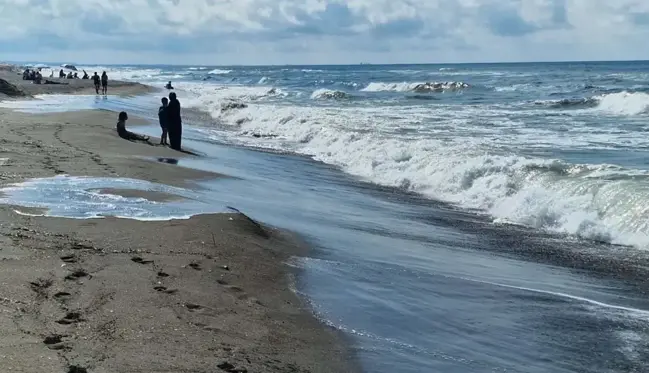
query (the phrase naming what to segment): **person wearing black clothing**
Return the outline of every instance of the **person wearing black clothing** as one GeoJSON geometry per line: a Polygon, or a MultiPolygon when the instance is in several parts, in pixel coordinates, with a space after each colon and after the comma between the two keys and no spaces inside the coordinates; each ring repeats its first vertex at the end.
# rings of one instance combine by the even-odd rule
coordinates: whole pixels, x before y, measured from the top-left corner
{"type": "Polygon", "coordinates": [[[166,110],[167,114],[167,129],[169,138],[170,146],[172,149],[180,151],[181,149],[182,126],[181,111],[181,107],[180,103],[177,98],[175,92],[171,92],[169,95],[169,103],[166,110]]]}
{"type": "Polygon", "coordinates": [[[100,77],[97,72],[94,72],[94,74],[92,77],[93,82],[96,90],[96,94],[99,94],[100,84],[100,77]]]}
{"type": "Polygon", "coordinates": [[[167,115],[168,100],[166,96],[161,99],[162,104],[159,108],[158,115],[159,119],[159,123],[162,130],[162,133],[160,139],[160,145],[168,145],[167,139],[168,135],[168,113],[167,115]]]}
{"type": "Polygon", "coordinates": [[[131,141],[140,141],[149,142],[149,136],[144,136],[131,132],[126,129],[126,121],[128,120],[128,116],[126,112],[123,111],[118,114],[118,121],[116,127],[119,136],[124,139],[131,141]]]}
{"type": "Polygon", "coordinates": [[[107,73],[104,71],[102,74],[101,78],[102,94],[106,95],[107,94],[108,78],[107,73]]]}

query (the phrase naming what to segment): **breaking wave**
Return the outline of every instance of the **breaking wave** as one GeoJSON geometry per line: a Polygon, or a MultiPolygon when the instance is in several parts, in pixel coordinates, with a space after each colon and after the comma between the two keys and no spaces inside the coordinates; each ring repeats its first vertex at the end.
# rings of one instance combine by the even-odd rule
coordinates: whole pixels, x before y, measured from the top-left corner
{"type": "Polygon", "coordinates": [[[342,91],[325,89],[318,89],[311,94],[311,99],[322,99],[326,100],[328,99],[339,100],[350,99],[354,97],[350,94],[342,91]]]}
{"type": "Polygon", "coordinates": [[[556,109],[578,109],[591,108],[607,114],[622,115],[632,115],[649,114],[649,94],[642,92],[635,92],[621,91],[623,92],[609,93],[586,98],[580,98],[545,101],[536,101],[535,103],[539,105],[544,105],[556,109]]]}
{"type": "MultiPolygon", "coordinates": [[[[336,166],[367,181],[415,192],[466,208],[477,209],[492,216],[494,221],[525,225],[552,232],[624,245],[649,246],[649,206],[645,201],[649,199],[649,173],[605,164],[587,165],[495,152],[489,147],[488,141],[471,143],[428,137],[400,135],[417,114],[396,113],[382,108],[301,107],[248,102],[247,106],[224,112],[221,105],[208,104],[202,108],[227,127],[232,141],[242,144],[309,155],[315,159],[336,166]]],[[[311,97],[333,96],[336,91],[323,91],[311,97]]],[[[598,98],[599,108],[608,98],[598,98]]],[[[582,105],[566,101],[565,105],[582,105]]]]}
{"type": "Polygon", "coordinates": [[[228,74],[232,72],[232,70],[215,69],[210,71],[209,70],[208,74],[213,75],[223,75],[228,74]]]}
{"type": "Polygon", "coordinates": [[[415,92],[419,93],[451,91],[459,90],[469,88],[468,83],[458,82],[432,82],[414,83],[408,82],[398,83],[394,83],[372,82],[360,91],[369,92],[415,92]]]}

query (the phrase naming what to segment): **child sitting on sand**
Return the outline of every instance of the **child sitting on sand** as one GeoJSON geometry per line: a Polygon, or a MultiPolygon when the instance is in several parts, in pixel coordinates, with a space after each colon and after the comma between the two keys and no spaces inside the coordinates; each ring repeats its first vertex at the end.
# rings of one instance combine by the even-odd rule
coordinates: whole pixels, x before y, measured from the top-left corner
{"type": "Polygon", "coordinates": [[[119,136],[124,139],[131,141],[142,141],[149,142],[149,136],[144,136],[130,132],[126,130],[126,120],[129,120],[126,112],[123,111],[118,114],[117,131],[119,136]]]}

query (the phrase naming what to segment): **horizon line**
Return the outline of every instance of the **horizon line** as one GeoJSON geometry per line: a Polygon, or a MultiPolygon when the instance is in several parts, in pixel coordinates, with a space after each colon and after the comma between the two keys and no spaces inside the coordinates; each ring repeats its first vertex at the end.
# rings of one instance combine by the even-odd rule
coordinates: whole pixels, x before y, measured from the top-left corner
{"type": "Polygon", "coordinates": [[[377,63],[369,62],[347,63],[313,64],[218,64],[214,65],[208,64],[174,64],[176,63],[164,64],[130,63],[111,63],[107,64],[82,62],[78,63],[74,63],[62,61],[36,61],[32,60],[14,61],[3,61],[8,64],[21,65],[34,63],[47,64],[67,64],[85,66],[166,66],[194,66],[201,65],[207,67],[274,67],[297,66],[396,66],[431,65],[494,65],[499,64],[503,65],[512,64],[543,64],[580,63],[610,63],[649,62],[649,59],[629,59],[607,60],[577,60],[535,61],[510,61],[488,62],[429,62],[407,63],[377,63]]]}

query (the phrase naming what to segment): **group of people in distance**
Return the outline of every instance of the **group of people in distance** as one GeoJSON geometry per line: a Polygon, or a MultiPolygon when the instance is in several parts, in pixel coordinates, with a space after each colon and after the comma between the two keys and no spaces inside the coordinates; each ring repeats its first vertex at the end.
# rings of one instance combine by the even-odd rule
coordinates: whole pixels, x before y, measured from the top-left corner
{"type": "MultiPolygon", "coordinates": [[[[173,150],[181,151],[182,126],[181,111],[181,106],[175,92],[171,92],[168,99],[166,96],[161,99],[162,105],[158,110],[159,123],[162,130],[162,134],[160,140],[160,145],[169,145],[173,150]]],[[[117,131],[119,136],[130,141],[149,141],[149,137],[140,135],[126,130],[126,120],[128,120],[128,114],[123,111],[118,114],[117,131]]]]}

